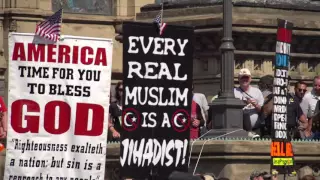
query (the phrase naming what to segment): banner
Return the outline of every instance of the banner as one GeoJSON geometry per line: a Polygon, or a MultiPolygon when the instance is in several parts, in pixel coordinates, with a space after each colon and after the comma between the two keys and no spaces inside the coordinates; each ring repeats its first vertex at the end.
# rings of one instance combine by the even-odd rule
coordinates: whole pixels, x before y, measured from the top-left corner
{"type": "Polygon", "coordinates": [[[193,43],[193,29],[191,28],[176,26],[167,26],[162,36],[159,36],[153,24],[127,22],[123,24],[123,50],[124,98],[123,102],[124,106],[122,120],[123,133],[121,135],[121,151],[120,155],[121,173],[123,177],[144,179],[153,176],[154,179],[166,179],[172,171],[176,170],[183,171],[187,171],[187,161],[189,148],[191,103],[192,99],[193,43]]]}
{"type": "Polygon", "coordinates": [[[288,76],[290,60],[290,51],[292,34],[293,24],[285,20],[278,19],[278,26],[276,47],[275,68],[273,94],[274,95],[273,100],[274,106],[273,110],[272,127],[271,162],[271,171],[275,170],[282,174],[290,174],[295,170],[293,169],[294,163],[294,156],[291,141],[287,127],[287,121],[288,93],[288,76]]]}
{"type": "Polygon", "coordinates": [[[57,180],[104,180],[107,133],[107,120],[108,116],[112,60],[112,41],[108,39],[99,39],[83,37],[64,36],[63,40],[57,44],[48,44],[46,40],[40,39],[32,34],[12,33],[9,37],[9,116],[5,175],[4,179],[57,180]]]}

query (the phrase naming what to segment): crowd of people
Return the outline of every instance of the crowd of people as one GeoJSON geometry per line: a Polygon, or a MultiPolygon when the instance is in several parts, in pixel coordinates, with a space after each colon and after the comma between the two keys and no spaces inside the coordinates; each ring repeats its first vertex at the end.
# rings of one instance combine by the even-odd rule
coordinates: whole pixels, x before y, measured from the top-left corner
{"type": "MultiPolygon", "coordinates": [[[[256,171],[256,170],[252,172],[249,178],[249,180],[278,180],[280,179],[278,173],[275,171],[274,170],[271,174],[265,171],[256,171]]],[[[308,168],[310,167],[305,167],[301,169],[303,169],[299,174],[297,179],[302,180],[317,180],[315,176],[313,174],[312,169],[308,168]],[[307,170],[308,171],[303,171],[303,170],[307,170]]]]}
{"type": "MultiPolygon", "coordinates": [[[[251,85],[252,80],[251,73],[248,69],[245,68],[240,70],[238,76],[239,86],[234,88],[234,93],[235,97],[243,101],[245,105],[243,111],[244,129],[248,131],[248,136],[254,138],[264,137],[265,138],[270,138],[271,134],[273,105],[273,89],[274,79],[272,75],[268,75],[261,77],[258,83],[258,88],[251,85]]],[[[291,139],[320,139],[319,130],[319,125],[320,115],[319,111],[320,89],[320,76],[315,76],[313,82],[313,87],[311,91],[307,90],[308,86],[306,82],[300,80],[295,83],[293,92],[287,92],[287,127],[291,139]]],[[[291,79],[289,75],[288,82],[288,91],[290,88],[290,83],[291,79]]],[[[213,102],[219,95],[219,94],[212,99],[213,102]]]]}
{"type": "MultiPolygon", "coordinates": [[[[274,79],[272,75],[268,75],[261,77],[258,83],[258,88],[251,85],[252,80],[251,73],[248,69],[241,69],[238,76],[239,86],[234,88],[234,93],[235,97],[243,101],[245,105],[243,108],[243,113],[244,129],[248,132],[248,136],[252,138],[257,138],[261,137],[266,138],[271,138],[271,127],[273,107],[273,83],[274,79]]],[[[287,100],[288,104],[287,109],[287,128],[292,139],[319,139],[320,137],[319,129],[320,115],[320,108],[319,104],[320,96],[320,76],[314,77],[312,90],[308,92],[308,86],[306,82],[302,81],[297,81],[294,86],[294,92],[287,92],[287,100]]],[[[192,121],[190,129],[190,138],[195,139],[199,137],[208,130],[212,128],[211,122],[215,119],[208,119],[208,115],[209,107],[207,99],[204,94],[195,92],[192,86],[193,98],[191,109],[191,117],[192,121]]],[[[121,123],[123,86],[120,81],[116,86],[113,94],[111,93],[111,99],[109,111],[110,112],[109,123],[109,140],[119,140],[121,132],[121,123]]],[[[220,92],[211,99],[213,101],[220,96],[220,92]]],[[[290,89],[289,84],[291,83],[288,82],[288,89],[290,89]]],[[[292,79],[289,76],[288,81],[292,79]]]]}
{"type": "MultiPolygon", "coordinates": [[[[245,103],[243,109],[244,129],[248,131],[248,136],[254,138],[271,136],[271,128],[273,105],[273,75],[268,75],[261,77],[257,88],[251,85],[252,79],[250,71],[247,69],[241,69],[238,76],[239,82],[239,86],[234,88],[234,95],[245,103]]],[[[313,82],[313,86],[312,90],[308,92],[308,87],[307,83],[303,81],[299,81],[295,83],[294,90],[293,92],[289,92],[287,96],[288,103],[287,112],[287,127],[290,131],[291,138],[312,139],[320,139],[320,112],[320,76],[315,76],[313,82]]],[[[201,136],[203,133],[212,128],[211,124],[214,119],[209,119],[208,116],[209,107],[206,96],[203,94],[194,92],[194,87],[192,87],[193,97],[191,108],[191,115],[192,121],[190,129],[190,138],[195,139],[201,136]]],[[[122,82],[118,82],[114,91],[111,91],[108,126],[110,134],[108,140],[119,140],[122,131],[121,124],[122,109],[123,87],[122,82]]],[[[5,138],[7,133],[7,108],[2,98],[0,98],[0,138],[5,138]]],[[[220,96],[220,93],[211,99],[213,101],[220,96]]]]}

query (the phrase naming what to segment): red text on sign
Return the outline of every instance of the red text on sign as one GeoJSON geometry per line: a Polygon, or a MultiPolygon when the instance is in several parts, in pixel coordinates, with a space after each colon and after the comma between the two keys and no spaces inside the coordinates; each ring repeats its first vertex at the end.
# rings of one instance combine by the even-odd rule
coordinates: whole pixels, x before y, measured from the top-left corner
{"type": "Polygon", "coordinates": [[[53,63],[76,64],[90,65],[103,66],[107,66],[107,55],[106,48],[100,48],[94,49],[89,46],[82,46],[84,47],[77,46],[59,45],[51,44],[37,44],[29,43],[26,45],[23,43],[16,42],[14,46],[12,57],[12,61],[25,61],[44,62],[53,63]]]}
{"type": "MultiPolygon", "coordinates": [[[[40,107],[38,103],[34,101],[22,99],[23,100],[18,100],[12,103],[11,114],[11,125],[14,131],[18,133],[39,133],[40,119],[41,115],[43,116],[44,122],[43,121],[45,131],[51,134],[55,134],[57,135],[65,133],[70,129],[71,117],[71,107],[66,102],[60,101],[53,101],[49,102],[45,105],[44,114],[38,115],[26,115],[29,113],[40,113],[40,107]],[[26,123],[26,127],[22,127],[22,123],[25,119],[26,123]],[[26,106],[26,113],[23,112],[23,107],[26,106]],[[55,127],[56,121],[58,121],[58,128],[55,127]],[[59,113],[56,113],[56,108],[59,108],[59,113]]],[[[98,136],[103,133],[104,109],[102,106],[95,104],[77,103],[76,107],[75,124],[74,135],[94,136],[98,136]],[[92,112],[92,125],[90,130],[88,129],[89,117],[89,110],[93,111],[92,112]]]]}

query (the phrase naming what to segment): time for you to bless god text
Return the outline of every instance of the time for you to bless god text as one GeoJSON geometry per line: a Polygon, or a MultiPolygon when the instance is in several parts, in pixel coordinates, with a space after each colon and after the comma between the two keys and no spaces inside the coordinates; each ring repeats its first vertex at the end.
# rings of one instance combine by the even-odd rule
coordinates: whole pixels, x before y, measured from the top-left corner
{"type": "MultiPolygon", "coordinates": [[[[86,46],[82,47],[76,46],[58,45],[60,46],[52,45],[36,44],[30,43],[26,44],[17,42],[15,43],[12,55],[12,61],[27,61],[38,62],[72,64],[102,66],[107,66],[107,53],[106,48],[101,47],[96,49],[86,46]]],[[[101,78],[102,74],[100,70],[92,70],[85,67],[79,69],[38,66],[23,66],[21,65],[17,67],[21,78],[35,78],[55,80],[57,79],[99,82],[101,78]]],[[[90,86],[71,85],[73,84],[64,85],[56,83],[50,83],[46,84],[40,83],[28,83],[27,86],[29,89],[30,94],[41,94],[66,96],[87,97],[91,97],[90,86]]]]}

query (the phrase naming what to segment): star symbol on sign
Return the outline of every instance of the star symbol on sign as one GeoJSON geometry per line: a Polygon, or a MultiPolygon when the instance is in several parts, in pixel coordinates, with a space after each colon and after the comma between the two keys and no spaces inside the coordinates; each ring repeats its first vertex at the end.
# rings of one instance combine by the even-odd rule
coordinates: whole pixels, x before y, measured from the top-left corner
{"type": "Polygon", "coordinates": [[[135,117],[133,117],[132,120],[132,122],[136,122],[137,118],[135,117]]]}
{"type": "Polygon", "coordinates": [[[185,118],[183,118],[182,121],[184,123],[188,120],[185,118]]]}

